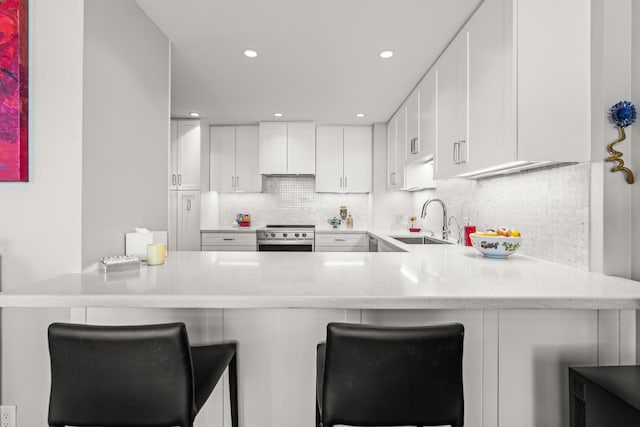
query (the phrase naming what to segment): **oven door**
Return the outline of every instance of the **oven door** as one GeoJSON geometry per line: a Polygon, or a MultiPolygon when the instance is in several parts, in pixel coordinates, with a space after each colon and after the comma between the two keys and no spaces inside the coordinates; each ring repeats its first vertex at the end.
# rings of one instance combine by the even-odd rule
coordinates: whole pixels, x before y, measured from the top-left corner
{"type": "Polygon", "coordinates": [[[289,241],[269,240],[262,241],[258,239],[257,246],[258,251],[263,251],[304,252],[314,252],[314,241],[312,240],[289,241]]]}

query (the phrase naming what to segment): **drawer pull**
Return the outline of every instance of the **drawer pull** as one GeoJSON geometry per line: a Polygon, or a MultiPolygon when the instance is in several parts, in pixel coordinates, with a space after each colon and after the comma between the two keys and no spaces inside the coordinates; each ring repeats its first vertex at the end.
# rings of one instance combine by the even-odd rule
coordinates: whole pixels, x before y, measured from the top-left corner
{"type": "Polygon", "coordinates": [[[340,238],[336,238],[333,240],[337,241],[342,242],[348,241],[346,239],[340,238]]]}
{"type": "Polygon", "coordinates": [[[234,238],[223,238],[224,241],[233,241],[236,239],[234,238]]]}

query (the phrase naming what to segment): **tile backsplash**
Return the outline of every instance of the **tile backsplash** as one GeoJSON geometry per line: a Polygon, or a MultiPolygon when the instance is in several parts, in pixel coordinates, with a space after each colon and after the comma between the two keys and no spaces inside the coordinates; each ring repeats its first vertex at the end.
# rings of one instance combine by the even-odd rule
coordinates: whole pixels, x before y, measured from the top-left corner
{"type": "MultiPolygon", "coordinates": [[[[551,167],[480,180],[452,179],[439,181],[437,189],[417,192],[413,194],[414,215],[419,216],[423,203],[429,198],[438,197],[446,203],[450,215],[454,215],[463,227],[462,217],[469,217],[478,230],[503,226],[520,229],[524,238],[520,253],[547,260],[583,269],[588,269],[589,223],[589,163],[551,167]]],[[[421,225],[440,234],[442,227],[442,212],[439,204],[431,204],[428,209],[427,217],[421,225]]]]}
{"type": "Polygon", "coordinates": [[[315,178],[298,176],[290,177],[264,176],[263,181],[263,193],[219,193],[218,200],[220,225],[231,225],[237,213],[251,213],[252,224],[258,225],[273,224],[303,224],[328,225],[327,220],[334,216],[339,216],[339,209],[340,205],[346,205],[354,220],[354,227],[359,228],[367,228],[369,223],[368,194],[315,193],[315,178]]]}

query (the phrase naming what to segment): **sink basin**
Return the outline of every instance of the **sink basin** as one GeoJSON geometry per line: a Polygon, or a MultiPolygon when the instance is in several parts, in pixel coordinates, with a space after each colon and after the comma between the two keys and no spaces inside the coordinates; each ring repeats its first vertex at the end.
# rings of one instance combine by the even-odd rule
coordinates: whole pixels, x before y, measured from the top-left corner
{"type": "Polygon", "coordinates": [[[406,244],[421,244],[419,245],[426,244],[454,244],[451,242],[429,237],[423,236],[421,237],[393,237],[394,239],[406,244]]]}

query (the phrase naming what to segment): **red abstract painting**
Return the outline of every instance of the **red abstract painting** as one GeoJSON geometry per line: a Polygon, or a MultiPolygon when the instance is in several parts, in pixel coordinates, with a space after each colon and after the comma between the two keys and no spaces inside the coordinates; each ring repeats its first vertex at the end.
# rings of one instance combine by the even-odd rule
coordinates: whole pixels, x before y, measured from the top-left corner
{"type": "Polygon", "coordinates": [[[0,0],[0,181],[28,181],[28,94],[27,87],[28,65],[27,0],[0,0]]]}

